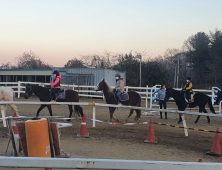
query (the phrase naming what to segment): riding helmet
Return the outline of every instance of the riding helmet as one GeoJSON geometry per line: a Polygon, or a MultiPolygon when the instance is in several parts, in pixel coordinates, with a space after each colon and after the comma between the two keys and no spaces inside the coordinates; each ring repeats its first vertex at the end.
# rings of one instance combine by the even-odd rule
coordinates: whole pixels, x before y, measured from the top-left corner
{"type": "Polygon", "coordinates": [[[56,76],[59,76],[59,72],[56,70],[54,70],[53,74],[56,74],[56,76]]]}
{"type": "Polygon", "coordinates": [[[114,76],[117,77],[121,77],[119,73],[118,73],[114,76]]]}
{"type": "Polygon", "coordinates": [[[187,80],[191,80],[190,76],[189,78],[188,76],[187,80]]]}

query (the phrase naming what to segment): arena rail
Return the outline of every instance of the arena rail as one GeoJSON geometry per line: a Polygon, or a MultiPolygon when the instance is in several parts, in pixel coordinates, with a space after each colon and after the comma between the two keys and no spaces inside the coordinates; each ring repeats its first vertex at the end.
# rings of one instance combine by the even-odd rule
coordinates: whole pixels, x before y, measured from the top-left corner
{"type": "MultiPolygon", "coordinates": [[[[57,103],[51,102],[32,102],[14,101],[0,101],[0,105],[13,104],[18,105],[16,104],[31,105],[42,105],[40,104],[49,105],[85,105],[92,106],[93,108],[93,122],[92,127],[95,127],[96,117],[96,106],[101,107],[112,107],[128,109],[136,109],[148,111],[156,111],[158,112],[163,111],[161,112],[175,113],[182,114],[182,119],[184,130],[185,136],[188,136],[188,130],[185,128],[187,127],[186,124],[185,116],[183,115],[197,115],[215,117],[222,117],[222,114],[204,113],[194,112],[182,111],[176,110],[162,109],[158,109],[142,107],[129,106],[121,105],[116,105],[99,103],[91,102],[92,103],[82,102],[55,102],[57,103]]],[[[3,124],[5,120],[6,119],[3,119],[3,124]]]]}
{"type": "MultiPolygon", "coordinates": [[[[152,87],[149,87],[148,85],[145,87],[141,87],[125,86],[125,91],[133,90],[139,93],[140,94],[142,99],[145,100],[145,105],[147,109],[148,107],[148,100],[150,101],[149,104],[149,108],[158,107],[159,109],[159,105],[152,103],[155,102],[157,99],[157,93],[160,87],[160,85],[156,85],[152,87]]],[[[100,98],[104,99],[104,96],[102,92],[95,91],[94,89],[96,86],[79,85],[71,84],[73,85],[67,84],[61,84],[61,87],[66,88],[71,88],[74,90],[78,91],[79,95],[79,96],[86,97],[100,98]],[[81,88],[86,88],[89,90],[84,90],[81,88]]],[[[10,87],[16,89],[15,92],[18,93],[18,98],[20,98],[20,94],[26,92],[22,89],[26,89],[24,85],[28,83],[31,84],[38,84],[41,86],[49,85],[49,83],[28,82],[17,81],[19,82],[0,82],[0,85],[3,85],[2,84],[10,87]]],[[[208,97],[209,95],[212,99],[212,104],[214,103],[217,91],[219,91],[221,90],[217,87],[212,87],[212,89],[211,90],[199,89],[192,89],[196,92],[201,92],[208,93],[208,97]]],[[[152,113],[156,111],[151,111],[149,113],[145,112],[146,115],[152,115],[154,114],[152,113]]],[[[221,113],[221,106],[219,105],[219,109],[217,112],[221,113]]],[[[218,107],[218,106],[214,106],[215,108],[218,107]]],[[[180,89],[175,89],[178,90],[182,90],[180,89]]],[[[114,88],[113,86],[110,87],[114,88]]]]}
{"type": "Polygon", "coordinates": [[[210,163],[200,162],[202,163],[196,162],[182,162],[160,161],[137,160],[112,159],[102,159],[80,158],[51,158],[29,157],[6,157],[0,156],[0,167],[24,168],[51,168],[56,169],[60,168],[67,169],[105,169],[138,170],[161,170],[159,169],[168,170],[188,170],[192,169],[199,170],[210,170],[208,169],[221,170],[222,168],[222,163],[210,163]]]}

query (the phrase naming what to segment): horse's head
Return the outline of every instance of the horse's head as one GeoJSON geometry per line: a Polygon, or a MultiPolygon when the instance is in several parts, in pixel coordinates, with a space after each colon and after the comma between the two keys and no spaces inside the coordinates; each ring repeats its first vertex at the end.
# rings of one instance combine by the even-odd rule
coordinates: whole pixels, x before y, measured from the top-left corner
{"type": "Polygon", "coordinates": [[[222,91],[218,91],[217,96],[216,103],[219,104],[222,99],[222,91]]]}
{"type": "Polygon", "coordinates": [[[30,84],[26,84],[26,87],[25,94],[24,98],[27,99],[33,94],[33,89],[31,85],[30,84]]]}
{"type": "Polygon", "coordinates": [[[167,88],[166,87],[166,91],[165,100],[169,100],[169,98],[173,97],[173,92],[171,87],[167,88]]]}
{"type": "Polygon", "coordinates": [[[100,91],[104,90],[105,84],[105,80],[103,80],[105,79],[101,80],[95,88],[95,91],[100,91]]]}

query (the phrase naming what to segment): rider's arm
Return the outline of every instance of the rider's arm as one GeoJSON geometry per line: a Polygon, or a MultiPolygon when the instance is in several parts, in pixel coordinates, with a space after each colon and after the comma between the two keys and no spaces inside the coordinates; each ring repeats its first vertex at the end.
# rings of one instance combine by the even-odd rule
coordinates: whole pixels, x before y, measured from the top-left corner
{"type": "Polygon", "coordinates": [[[193,86],[191,82],[190,82],[189,86],[185,89],[188,90],[192,89],[192,85],[193,86]]]}
{"type": "Polygon", "coordinates": [[[58,83],[60,79],[59,80],[58,76],[54,82],[50,84],[50,86],[54,86],[58,83]]]}

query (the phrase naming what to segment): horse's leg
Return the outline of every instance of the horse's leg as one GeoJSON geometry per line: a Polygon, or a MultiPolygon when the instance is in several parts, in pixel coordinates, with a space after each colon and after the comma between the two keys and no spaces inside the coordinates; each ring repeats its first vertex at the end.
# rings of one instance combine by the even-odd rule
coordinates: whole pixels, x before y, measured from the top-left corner
{"type": "Polygon", "coordinates": [[[117,108],[109,107],[110,115],[110,122],[112,122],[112,118],[113,119],[118,122],[120,121],[115,117],[114,118],[113,114],[116,109],[117,108]]]}
{"type": "Polygon", "coordinates": [[[50,114],[50,116],[53,116],[52,112],[51,105],[47,105],[48,110],[50,114]]]}
{"type": "Polygon", "coordinates": [[[133,113],[134,109],[131,109],[129,115],[125,121],[126,122],[128,122],[129,119],[133,113]]]}
{"type": "Polygon", "coordinates": [[[70,113],[69,118],[73,117],[72,116],[73,108],[72,110],[72,105],[68,105],[68,106],[70,113]]]}
{"type": "MultiPolygon", "coordinates": [[[[197,123],[200,117],[200,115],[198,115],[198,116],[194,123],[195,125],[197,123]]],[[[202,107],[199,107],[199,111],[201,114],[202,110],[202,107]]]]}
{"type": "MultiPolygon", "coordinates": [[[[68,105],[68,106],[70,113],[69,118],[73,117],[72,116],[73,108],[72,110],[72,105],[68,105]]],[[[67,121],[71,121],[71,119],[67,119],[67,121]]]]}
{"type": "Polygon", "coordinates": [[[182,119],[181,114],[179,114],[179,119],[178,123],[181,123],[182,119]]]}
{"type": "Polygon", "coordinates": [[[13,104],[10,104],[10,106],[12,109],[12,111],[13,109],[16,114],[16,116],[19,116],[17,107],[13,104]]]}
{"type": "Polygon", "coordinates": [[[37,112],[36,117],[38,117],[41,110],[47,106],[45,105],[41,105],[37,112]]]}
{"type": "Polygon", "coordinates": [[[137,114],[136,119],[137,123],[138,122],[142,119],[140,118],[141,114],[141,110],[135,109],[137,110],[135,110],[137,114]]]}
{"type": "MultiPolygon", "coordinates": [[[[207,118],[208,122],[206,123],[210,123],[210,117],[208,115],[207,118]]],[[[205,108],[203,108],[203,112],[206,113],[208,113],[205,108]]]]}

